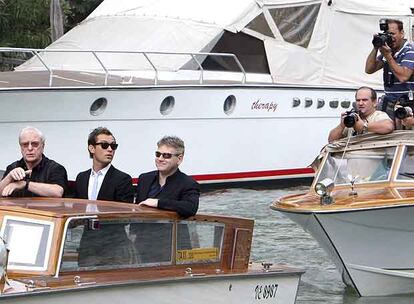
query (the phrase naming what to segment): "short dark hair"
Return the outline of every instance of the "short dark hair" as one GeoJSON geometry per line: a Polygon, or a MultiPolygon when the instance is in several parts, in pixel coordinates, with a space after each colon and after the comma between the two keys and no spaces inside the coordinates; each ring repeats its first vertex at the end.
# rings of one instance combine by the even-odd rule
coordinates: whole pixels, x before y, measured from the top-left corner
{"type": "Polygon", "coordinates": [[[176,151],[176,153],[180,154],[184,154],[185,150],[185,148],[183,140],[176,136],[164,136],[164,137],[160,139],[157,143],[158,148],[159,147],[165,145],[171,147],[173,147],[176,151]]]}
{"type": "Polygon", "coordinates": [[[356,100],[356,96],[359,90],[365,89],[370,90],[371,94],[371,100],[375,100],[377,99],[377,95],[376,91],[372,88],[367,86],[361,86],[361,87],[357,89],[355,94],[355,98],[356,100]]]}
{"type": "Polygon", "coordinates": [[[403,31],[403,22],[397,19],[387,19],[387,23],[388,25],[392,23],[393,23],[397,24],[398,28],[398,29],[400,32],[403,31]]]}
{"type": "MultiPolygon", "coordinates": [[[[91,131],[88,137],[88,146],[91,145],[96,145],[98,135],[104,134],[105,135],[112,136],[116,142],[116,140],[115,138],[109,129],[105,127],[98,127],[91,131]]],[[[90,158],[93,158],[93,154],[89,152],[90,155],[90,158]]],[[[87,150],[89,151],[89,149],[87,150]]]]}

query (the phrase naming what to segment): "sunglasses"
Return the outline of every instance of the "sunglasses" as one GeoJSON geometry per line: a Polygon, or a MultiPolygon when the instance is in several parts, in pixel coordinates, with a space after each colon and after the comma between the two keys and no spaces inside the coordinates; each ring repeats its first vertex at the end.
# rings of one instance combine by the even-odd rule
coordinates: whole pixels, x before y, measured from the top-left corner
{"type": "Polygon", "coordinates": [[[173,155],[174,156],[178,156],[182,154],[163,153],[159,152],[160,151],[156,151],[155,154],[156,158],[159,158],[161,156],[165,159],[171,159],[173,155]]]}
{"type": "Polygon", "coordinates": [[[111,147],[112,150],[116,150],[118,148],[118,144],[114,143],[100,142],[96,143],[95,144],[95,145],[99,145],[104,149],[108,149],[108,147],[111,147]]]}

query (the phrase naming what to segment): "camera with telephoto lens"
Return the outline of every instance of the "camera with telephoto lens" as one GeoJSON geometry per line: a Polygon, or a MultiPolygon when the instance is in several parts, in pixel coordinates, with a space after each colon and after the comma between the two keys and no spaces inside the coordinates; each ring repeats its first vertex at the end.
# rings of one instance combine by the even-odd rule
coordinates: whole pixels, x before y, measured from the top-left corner
{"type": "Polygon", "coordinates": [[[358,119],[358,115],[357,113],[353,108],[352,110],[345,112],[345,115],[343,121],[345,126],[349,128],[353,127],[358,119]]]}
{"type": "Polygon", "coordinates": [[[393,41],[392,36],[389,32],[388,34],[388,26],[387,19],[380,19],[379,23],[380,29],[380,30],[384,32],[374,35],[372,42],[373,46],[377,48],[378,48],[385,45],[386,44],[390,47],[393,41]]]}
{"type": "Polygon", "coordinates": [[[409,94],[400,96],[396,102],[395,104],[394,111],[394,117],[402,120],[408,117],[413,116],[414,97],[412,91],[410,91],[409,94]]]}
{"type": "Polygon", "coordinates": [[[407,106],[403,107],[398,107],[394,112],[395,117],[399,119],[404,119],[408,117],[413,115],[413,111],[410,106],[407,106]]]}

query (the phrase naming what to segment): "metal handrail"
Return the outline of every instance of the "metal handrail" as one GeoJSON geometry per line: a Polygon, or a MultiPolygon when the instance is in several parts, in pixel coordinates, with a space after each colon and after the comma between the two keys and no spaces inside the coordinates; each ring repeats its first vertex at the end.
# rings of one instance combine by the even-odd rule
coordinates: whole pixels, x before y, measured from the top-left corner
{"type": "Polygon", "coordinates": [[[0,47],[0,53],[11,52],[31,53],[34,56],[39,59],[42,65],[46,68],[49,73],[49,85],[51,88],[53,81],[53,69],[49,67],[40,53],[88,53],[92,54],[105,73],[104,85],[106,86],[108,82],[109,74],[111,70],[105,66],[105,65],[98,55],[103,53],[110,54],[142,54],[154,71],[154,85],[157,85],[159,80],[159,70],[149,56],[150,55],[176,55],[191,56],[192,60],[194,60],[200,70],[199,84],[204,84],[204,71],[205,71],[196,56],[208,56],[227,57],[232,58],[237,65],[243,75],[241,82],[242,84],[246,84],[246,72],[239,60],[235,54],[227,53],[190,52],[167,52],[145,51],[139,51],[97,50],[76,50],[54,49],[42,49],[20,48],[6,48],[0,47]]]}

